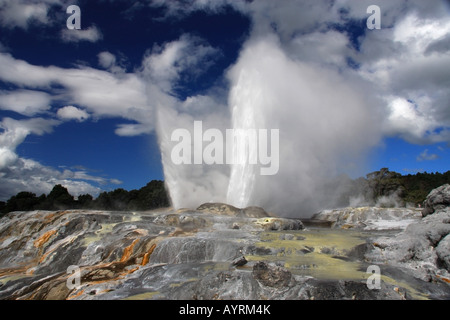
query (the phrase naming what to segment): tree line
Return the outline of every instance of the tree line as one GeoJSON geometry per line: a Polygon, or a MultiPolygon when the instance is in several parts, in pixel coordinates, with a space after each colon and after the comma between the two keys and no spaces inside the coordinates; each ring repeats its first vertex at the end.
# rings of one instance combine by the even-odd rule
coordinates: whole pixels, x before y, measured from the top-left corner
{"type": "Polygon", "coordinates": [[[390,170],[387,167],[380,170],[367,174],[365,178],[360,178],[353,180],[349,183],[350,187],[345,191],[345,196],[348,200],[352,196],[360,195],[369,205],[390,206],[400,206],[421,206],[429,193],[434,189],[445,184],[450,184],[450,171],[443,173],[426,173],[428,172],[404,175],[390,170]],[[383,204],[383,199],[385,200],[384,205],[383,204]]]}
{"type": "MultiPolygon", "coordinates": [[[[123,211],[130,210],[148,210],[170,206],[170,200],[163,181],[153,180],[144,187],[138,190],[128,191],[120,188],[109,192],[103,192],[95,199],[90,194],[80,195],[76,200],[63,185],[56,185],[48,195],[37,196],[33,193],[24,191],[12,197],[6,202],[0,202],[0,216],[13,211],[51,210],[82,209],[123,211]]],[[[387,167],[380,170],[367,174],[365,178],[349,179],[348,183],[341,195],[342,205],[348,205],[350,197],[361,196],[368,205],[376,205],[392,206],[393,202],[385,201],[384,204],[378,200],[385,198],[395,199],[395,205],[403,206],[407,205],[420,206],[430,191],[444,184],[450,184],[450,171],[443,173],[421,173],[404,175],[391,171],[387,167]]]]}
{"type": "Polygon", "coordinates": [[[153,180],[141,189],[128,191],[121,188],[113,191],[100,193],[98,197],[94,199],[93,195],[87,194],[81,195],[76,199],[69,193],[67,189],[61,185],[55,185],[48,195],[44,194],[39,196],[31,192],[23,191],[12,197],[5,202],[0,202],[0,216],[14,211],[51,210],[80,209],[105,210],[121,211],[132,210],[148,210],[170,206],[169,198],[164,185],[163,181],[153,180]]]}

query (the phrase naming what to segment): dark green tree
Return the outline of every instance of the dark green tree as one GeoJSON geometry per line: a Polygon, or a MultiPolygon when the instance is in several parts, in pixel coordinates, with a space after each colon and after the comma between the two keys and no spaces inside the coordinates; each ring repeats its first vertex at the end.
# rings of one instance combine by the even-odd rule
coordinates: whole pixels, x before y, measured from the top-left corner
{"type": "Polygon", "coordinates": [[[78,196],[77,205],[78,208],[84,209],[88,209],[92,207],[93,205],[93,199],[92,195],[88,194],[86,194],[78,196]]]}
{"type": "Polygon", "coordinates": [[[67,189],[61,185],[59,184],[54,186],[54,187],[47,197],[46,200],[49,209],[56,210],[73,208],[75,205],[74,196],[70,195],[67,189]]]}
{"type": "Polygon", "coordinates": [[[92,206],[91,208],[99,210],[111,210],[113,206],[112,201],[113,203],[112,199],[110,199],[109,193],[105,192],[101,192],[98,197],[93,201],[92,206]]]}
{"type": "Polygon", "coordinates": [[[35,194],[30,192],[20,192],[15,196],[11,197],[7,202],[4,209],[4,212],[21,211],[29,211],[34,210],[37,205],[38,205],[39,201],[35,194]]]}

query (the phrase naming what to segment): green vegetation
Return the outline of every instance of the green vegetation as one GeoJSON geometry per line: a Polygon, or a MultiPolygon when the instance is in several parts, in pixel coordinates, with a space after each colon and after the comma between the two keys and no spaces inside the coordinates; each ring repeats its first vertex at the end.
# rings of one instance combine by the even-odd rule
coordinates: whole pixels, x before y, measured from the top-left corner
{"type": "Polygon", "coordinates": [[[48,195],[44,194],[38,197],[34,193],[28,192],[21,192],[16,195],[11,197],[7,202],[0,202],[0,216],[9,212],[16,211],[49,210],[80,209],[113,210],[117,211],[126,210],[149,210],[157,208],[169,206],[169,199],[164,186],[164,182],[153,180],[144,187],[138,190],[127,191],[123,189],[119,189],[109,192],[103,192],[95,200],[90,194],[80,195],[76,201],[73,196],[69,194],[68,190],[61,185],[56,185],[48,195]]]}

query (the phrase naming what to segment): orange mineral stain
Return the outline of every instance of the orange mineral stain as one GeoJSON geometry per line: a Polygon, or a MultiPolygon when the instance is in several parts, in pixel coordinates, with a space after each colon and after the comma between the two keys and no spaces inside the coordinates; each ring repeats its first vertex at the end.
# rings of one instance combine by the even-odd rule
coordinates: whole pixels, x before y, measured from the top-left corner
{"type": "Polygon", "coordinates": [[[438,278],[447,283],[450,283],[450,279],[437,275],[438,278]]]}
{"type": "Polygon", "coordinates": [[[126,261],[130,258],[133,251],[133,249],[135,245],[139,240],[139,238],[138,238],[134,240],[131,245],[125,248],[122,256],[120,262],[124,262],[126,261]]]}
{"type": "Polygon", "coordinates": [[[37,248],[39,248],[43,246],[57,231],[55,230],[51,230],[45,233],[34,242],[34,246],[37,248]]]}
{"type": "Polygon", "coordinates": [[[153,244],[147,253],[144,255],[141,265],[144,266],[149,262],[149,258],[150,256],[153,252],[156,247],[156,244],[153,244]]]}
{"type": "Polygon", "coordinates": [[[70,300],[80,296],[84,293],[84,290],[81,290],[79,291],[75,294],[73,294],[67,297],[66,300],[70,300]]]}

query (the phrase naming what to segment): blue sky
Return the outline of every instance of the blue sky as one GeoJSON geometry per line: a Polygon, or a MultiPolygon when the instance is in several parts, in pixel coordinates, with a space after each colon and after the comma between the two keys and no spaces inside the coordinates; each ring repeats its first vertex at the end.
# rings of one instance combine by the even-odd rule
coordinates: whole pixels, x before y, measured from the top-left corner
{"type": "MultiPolygon", "coordinates": [[[[158,127],[176,128],[185,124],[181,119],[202,120],[216,126],[229,124],[233,102],[240,106],[242,96],[233,95],[241,86],[238,74],[248,74],[260,68],[267,81],[251,80],[249,92],[261,92],[269,100],[280,104],[279,113],[302,117],[300,110],[307,103],[316,106],[315,97],[332,97],[336,103],[322,106],[323,100],[313,109],[304,111],[304,130],[291,128],[289,117],[271,117],[272,107],[262,103],[260,113],[286,130],[286,136],[309,137],[310,144],[287,141],[283,145],[302,149],[305,166],[298,169],[313,175],[319,170],[312,163],[319,163],[324,172],[338,174],[343,172],[355,177],[385,167],[403,174],[422,172],[444,172],[450,169],[450,15],[446,1],[374,1],[286,1],[194,0],[178,1],[144,0],[136,1],[114,0],[89,1],[47,0],[40,1],[0,0],[0,200],[5,200],[20,191],[27,190],[37,194],[48,193],[54,184],[62,183],[75,195],[119,188],[137,189],[154,179],[173,179],[208,180],[212,175],[206,172],[194,177],[178,172],[174,175],[172,166],[166,162],[158,143],[167,131],[158,127]],[[377,2],[382,12],[382,30],[366,29],[367,7],[377,2]],[[68,30],[66,8],[73,3],[81,8],[81,30],[68,30]],[[313,88],[299,95],[286,89],[297,80],[321,89],[319,94],[311,94],[313,88]],[[273,61],[275,70],[287,69],[278,79],[275,71],[265,70],[264,60],[273,61]],[[355,104],[355,109],[342,107],[342,116],[331,116],[342,104],[355,104]],[[295,74],[297,68],[305,74],[320,75],[316,81],[295,74]],[[310,115],[317,112],[319,119],[309,130],[310,115]],[[343,97],[333,90],[342,87],[343,97]],[[322,144],[330,152],[315,147],[322,144]]],[[[279,183],[292,175],[287,168],[281,174],[279,183]]],[[[222,181],[221,174],[211,184],[222,181]]]]}

